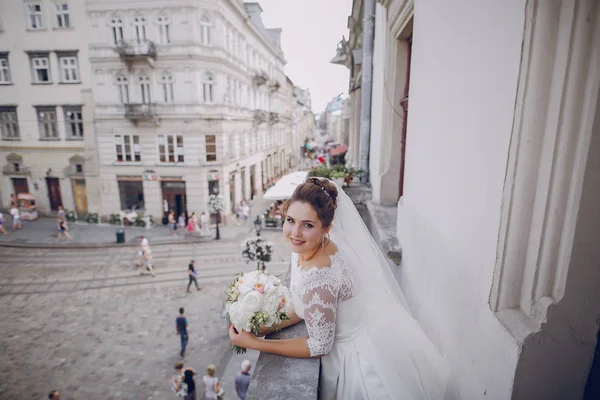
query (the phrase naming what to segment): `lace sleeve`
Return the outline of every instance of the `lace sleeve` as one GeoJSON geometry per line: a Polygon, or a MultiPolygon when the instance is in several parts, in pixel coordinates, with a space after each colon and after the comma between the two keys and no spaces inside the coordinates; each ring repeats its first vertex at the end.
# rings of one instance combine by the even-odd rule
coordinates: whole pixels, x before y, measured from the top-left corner
{"type": "Polygon", "coordinates": [[[307,328],[309,336],[307,343],[311,357],[317,357],[325,355],[331,351],[334,341],[336,321],[337,297],[339,289],[335,282],[321,276],[319,279],[305,285],[302,291],[302,300],[304,307],[304,318],[307,328]]]}

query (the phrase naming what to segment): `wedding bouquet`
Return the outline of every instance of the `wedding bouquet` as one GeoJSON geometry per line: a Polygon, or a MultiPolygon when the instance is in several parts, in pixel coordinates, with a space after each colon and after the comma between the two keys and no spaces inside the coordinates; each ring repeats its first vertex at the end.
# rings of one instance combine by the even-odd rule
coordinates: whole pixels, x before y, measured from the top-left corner
{"type": "MultiPolygon", "coordinates": [[[[258,270],[247,273],[241,273],[237,275],[235,280],[231,283],[226,291],[225,309],[228,322],[232,323],[238,331],[244,330],[259,335],[262,326],[266,326],[271,328],[279,326],[282,322],[289,319],[287,314],[290,308],[289,291],[276,276],[258,270]]],[[[234,346],[237,354],[245,353],[246,349],[234,346]]]]}

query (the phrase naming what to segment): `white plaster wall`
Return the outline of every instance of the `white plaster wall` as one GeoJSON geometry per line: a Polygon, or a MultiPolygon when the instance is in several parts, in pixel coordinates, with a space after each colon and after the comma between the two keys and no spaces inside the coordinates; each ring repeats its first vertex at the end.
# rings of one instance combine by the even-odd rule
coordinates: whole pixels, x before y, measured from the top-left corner
{"type": "Polygon", "coordinates": [[[472,1],[452,2],[416,2],[413,44],[404,195],[398,207],[398,236],[403,252],[403,260],[398,272],[398,278],[415,315],[432,339],[448,357],[462,398],[467,399],[509,399],[517,361],[517,345],[495,317],[488,304],[496,256],[502,194],[514,109],[523,32],[525,0],[497,3],[472,1]]]}
{"type": "Polygon", "coordinates": [[[387,13],[385,7],[379,3],[376,4],[375,29],[375,35],[373,53],[373,74],[370,135],[369,170],[370,179],[369,179],[372,189],[374,203],[380,203],[381,193],[381,181],[380,177],[383,171],[381,163],[382,153],[382,142],[386,143],[391,141],[390,134],[385,135],[383,122],[384,116],[384,110],[388,108],[385,103],[386,99],[385,77],[386,61],[386,52],[385,52],[387,36],[387,13]]]}

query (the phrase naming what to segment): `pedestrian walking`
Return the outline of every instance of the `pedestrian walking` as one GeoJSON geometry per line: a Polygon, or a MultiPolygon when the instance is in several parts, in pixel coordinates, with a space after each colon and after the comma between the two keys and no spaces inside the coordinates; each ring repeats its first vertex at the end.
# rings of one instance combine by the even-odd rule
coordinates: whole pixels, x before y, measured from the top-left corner
{"type": "Polygon", "coordinates": [[[213,400],[218,399],[224,395],[222,384],[219,379],[219,378],[215,376],[216,369],[214,365],[209,365],[207,369],[207,375],[203,375],[203,380],[205,387],[205,400],[213,400]]]}
{"type": "Polygon", "coordinates": [[[22,228],[20,211],[16,205],[17,204],[13,204],[10,209],[10,213],[12,217],[12,230],[20,229],[22,228]]]}
{"type": "Polygon", "coordinates": [[[242,222],[244,225],[246,224],[248,219],[249,219],[250,209],[249,205],[245,202],[243,202],[241,210],[242,214],[242,222]]]}
{"type": "Polygon", "coordinates": [[[4,236],[8,235],[8,233],[5,229],[4,227],[5,219],[3,214],[1,212],[0,215],[0,230],[3,234],[4,236]]]}
{"type": "Polygon", "coordinates": [[[188,341],[188,333],[187,329],[188,325],[187,319],[184,315],[184,309],[182,306],[179,310],[179,315],[176,319],[176,333],[180,336],[181,342],[181,347],[180,356],[183,357],[185,356],[185,352],[188,341]]]}
{"type": "Polygon", "coordinates": [[[185,233],[184,230],[186,226],[186,215],[185,213],[181,213],[178,218],[177,227],[182,233],[183,234],[185,233]]]}
{"type": "Polygon", "coordinates": [[[188,266],[188,270],[189,282],[187,288],[187,293],[190,293],[190,288],[192,284],[193,282],[199,292],[201,290],[198,284],[197,280],[198,274],[196,270],[195,269],[195,260],[191,260],[188,266]]]}
{"type": "Polygon", "coordinates": [[[186,227],[186,231],[187,235],[193,235],[195,231],[195,227],[194,223],[196,216],[194,211],[191,216],[188,219],[188,221],[186,227]]]}
{"type": "Polygon", "coordinates": [[[60,395],[58,391],[56,390],[52,390],[48,395],[48,399],[51,400],[60,400],[60,395]]]}
{"type": "Polygon", "coordinates": [[[142,252],[142,261],[145,268],[145,269],[151,273],[154,278],[156,275],[155,267],[154,267],[153,263],[151,250],[148,248],[142,252]]]}
{"type": "Polygon", "coordinates": [[[238,374],[235,379],[235,386],[238,398],[241,400],[245,400],[245,399],[250,382],[251,378],[250,374],[251,364],[249,360],[244,360],[241,364],[241,370],[238,374]]]}
{"type": "Polygon", "coordinates": [[[168,231],[169,229],[168,235],[170,235],[170,236],[175,234],[176,226],[175,214],[174,211],[171,211],[168,216],[168,231]]]}
{"type": "Polygon", "coordinates": [[[59,217],[57,217],[58,229],[58,233],[56,241],[56,243],[60,242],[62,236],[64,235],[68,241],[72,241],[72,237],[70,235],[68,231],[69,230],[67,224],[66,220],[59,217]]]}
{"type": "Polygon", "coordinates": [[[201,236],[208,236],[210,232],[209,231],[209,220],[208,215],[204,212],[203,211],[200,218],[201,236]]]}
{"type": "Polygon", "coordinates": [[[186,400],[196,400],[196,387],[194,379],[196,372],[191,368],[184,368],[184,362],[179,362],[175,364],[175,370],[177,371],[178,375],[173,378],[172,382],[175,392],[186,400]]]}
{"type": "Polygon", "coordinates": [[[59,205],[57,214],[58,218],[63,219],[61,220],[66,220],[66,213],[62,205],[59,205]]]}

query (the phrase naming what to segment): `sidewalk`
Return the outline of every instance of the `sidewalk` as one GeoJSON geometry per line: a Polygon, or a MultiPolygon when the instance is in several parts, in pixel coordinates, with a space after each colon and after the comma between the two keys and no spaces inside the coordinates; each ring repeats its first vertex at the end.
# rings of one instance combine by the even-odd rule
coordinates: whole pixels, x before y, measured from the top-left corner
{"type": "MultiPolygon", "coordinates": [[[[68,223],[69,229],[73,242],[66,242],[64,237],[59,244],[55,243],[58,232],[56,219],[51,217],[43,217],[33,221],[22,221],[23,229],[15,231],[11,231],[11,220],[9,216],[4,226],[10,235],[4,236],[0,234],[0,246],[39,247],[85,247],[108,246],[139,246],[139,236],[146,236],[151,244],[165,244],[211,242],[215,239],[215,229],[211,227],[209,236],[202,238],[198,236],[187,236],[179,229],[175,235],[169,236],[167,226],[160,223],[149,229],[132,227],[114,226],[103,226],[87,224],[68,223]],[[123,228],[125,232],[125,244],[116,244],[116,231],[123,228]]],[[[220,226],[220,232],[221,240],[229,241],[247,237],[254,232],[253,218],[260,212],[264,210],[270,202],[262,199],[255,199],[252,205],[250,218],[245,225],[238,225],[234,216],[227,226],[220,226]]]]}

